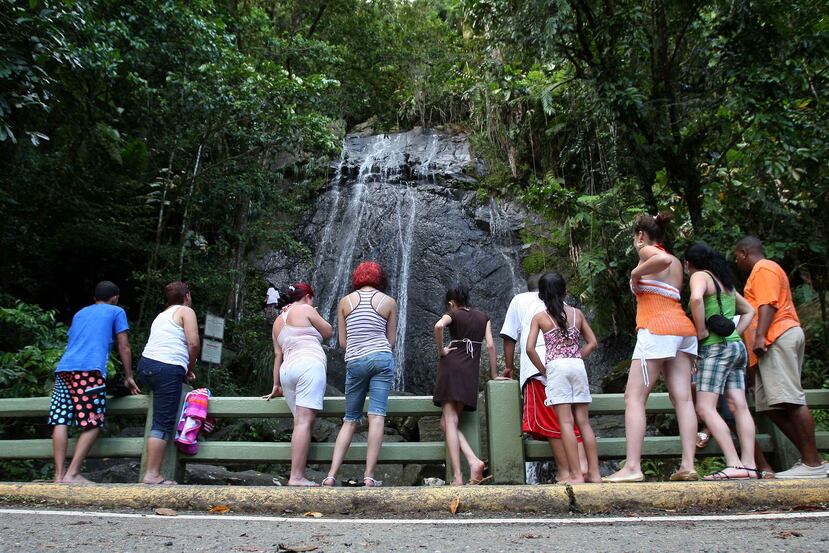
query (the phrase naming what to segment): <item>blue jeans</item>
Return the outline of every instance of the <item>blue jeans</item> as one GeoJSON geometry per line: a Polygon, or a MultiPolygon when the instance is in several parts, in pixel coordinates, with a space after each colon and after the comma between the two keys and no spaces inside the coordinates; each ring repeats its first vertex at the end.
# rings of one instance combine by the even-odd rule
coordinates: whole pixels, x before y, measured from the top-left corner
{"type": "Polygon", "coordinates": [[[182,387],[186,374],[186,368],[180,366],[168,364],[142,357],[139,363],[137,373],[138,378],[152,390],[153,412],[152,425],[149,437],[165,440],[170,440],[173,435],[178,416],[182,387]]]}
{"type": "Polygon", "coordinates": [[[366,355],[348,362],[346,366],[345,401],[345,411],[344,422],[359,422],[362,416],[365,397],[369,395],[368,415],[386,416],[387,405],[393,377],[394,358],[391,352],[378,352],[366,355]]]}

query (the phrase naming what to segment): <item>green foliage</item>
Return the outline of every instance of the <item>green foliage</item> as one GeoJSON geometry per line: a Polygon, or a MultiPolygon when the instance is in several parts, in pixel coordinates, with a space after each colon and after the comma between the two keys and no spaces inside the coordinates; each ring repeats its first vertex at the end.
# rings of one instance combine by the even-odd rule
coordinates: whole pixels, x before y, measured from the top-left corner
{"type": "Polygon", "coordinates": [[[24,397],[48,395],[52,384],[52,374],[64,350],[67,338],[67,328],[56,320],[56,312],[44,310],[37,306],[18,302],[12,307],[0,307],[0,397],[24,397]]]}

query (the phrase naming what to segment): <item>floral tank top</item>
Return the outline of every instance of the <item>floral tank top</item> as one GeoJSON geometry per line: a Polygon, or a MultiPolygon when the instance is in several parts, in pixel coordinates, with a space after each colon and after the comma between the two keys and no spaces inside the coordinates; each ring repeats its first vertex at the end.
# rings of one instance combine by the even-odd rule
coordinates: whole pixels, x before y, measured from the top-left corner
{"type": "MultiPolygon", "coordinates": [[[[558,359],[573,358],[581,358],[580,332],[575,325],[576,312],[573,308],[572,317],[572,326],[563,330],[557,326],[548,331],[543,334],[545,342],[546,350],[545,363],[558,359]]],[[[551,321],[555,326],[556,323],[548,312],[546,312],[551,321]]]]}

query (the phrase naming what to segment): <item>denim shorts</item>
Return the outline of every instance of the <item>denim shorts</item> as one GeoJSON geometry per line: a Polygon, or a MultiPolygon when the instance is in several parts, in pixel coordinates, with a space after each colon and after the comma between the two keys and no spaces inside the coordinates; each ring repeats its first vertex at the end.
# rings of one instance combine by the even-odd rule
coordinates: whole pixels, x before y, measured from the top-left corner
{"type": "Polygon", "coordinates": [[[375,352],[350,361],[346,364],[345,402],[345,411],[344,422],[359,422],[362,416],[365,397],[369,395],[368,415],[386,416],[388,398],[392,383],[394,362],[393,354],[389,352],[375,352]]]}
{"type": "Polygon", "coordinates": [[[152,390],[153,412],[152,425],[149,437],[165,440],[169,440],[173,437],[179,411],[183,383],[186,375],[186,368],[176,365],[168,364],[142,357],[138,366],[137,375],[140,380],[152,390]]]}

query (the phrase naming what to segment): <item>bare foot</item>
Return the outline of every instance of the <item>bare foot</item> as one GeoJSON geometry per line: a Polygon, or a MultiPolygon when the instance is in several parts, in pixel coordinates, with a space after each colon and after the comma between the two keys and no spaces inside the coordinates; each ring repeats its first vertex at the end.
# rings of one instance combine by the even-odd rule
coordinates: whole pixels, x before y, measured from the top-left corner
{"type": "Polygon", "coordinates": [[[80,473],[74,476],[66,475],[62,478],[61,482],[69,484],[92,484],[93,482],[83,477],[80,473]]]}
{"type": "Polygon", "coordinates": [[[593,475],[588,475],[584,480],[585,483],[600,483],[602,482],[601,475],[597,473],[593,475]]]}
{"type": "Polygon", "coordinates": [[[485,463],[479,460],[479,461],[470,465],[470,481],[479,481],[483,480],[483,474],[486,467],[485,463]]]}
{"type": "Polygon", "coordinates": [[[288,486],[307,487],[317,487],[320,485],[317,483],[309,480],[305,478],[299,479],[288,479],[288,486]]]}
{"type": "Polygon", "coordinates": [[[168,480],[163,478],[153,480],[149,480],[145,479],[142,483],[149,485],[177,485],[178,483],[173,480],[168,480]]]}
{"type": "Polygon", "coordinates": [[[450,486],[463,486],[464,484],[463,479],[457,480],[459,479],[454,479],[450,484],[450,486]]]}

